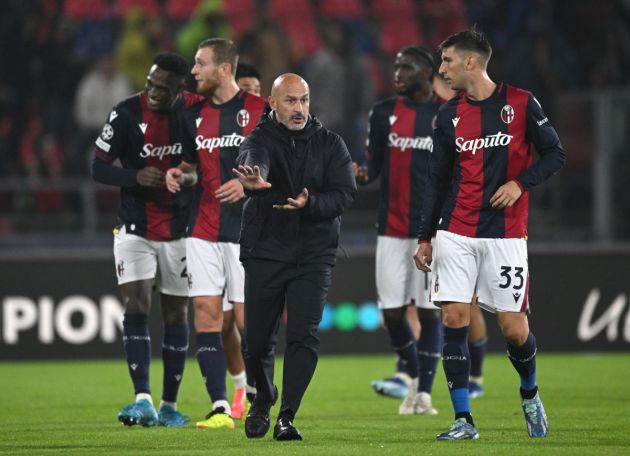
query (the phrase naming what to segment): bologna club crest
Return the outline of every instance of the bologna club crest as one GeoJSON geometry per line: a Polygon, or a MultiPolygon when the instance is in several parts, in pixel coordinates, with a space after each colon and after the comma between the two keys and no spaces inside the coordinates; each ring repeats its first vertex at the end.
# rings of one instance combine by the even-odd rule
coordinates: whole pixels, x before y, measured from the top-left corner
{"type": "Polygon", "coordinates": [[[505,105],[502,109],[501,113],[501,117],[502,121],[506,124],[510,124],[514,119],[514,115],[515,116],[513,107],[510,105],[505,105]]]}
{"type": "Polygon", "coordinates": [[[236,119],[236,121],[239,126],[243,128],[247,126],[248,125],[250,120],[250,116],[249,112],[245,109],[241,109],[237,114],[236,119]]]}

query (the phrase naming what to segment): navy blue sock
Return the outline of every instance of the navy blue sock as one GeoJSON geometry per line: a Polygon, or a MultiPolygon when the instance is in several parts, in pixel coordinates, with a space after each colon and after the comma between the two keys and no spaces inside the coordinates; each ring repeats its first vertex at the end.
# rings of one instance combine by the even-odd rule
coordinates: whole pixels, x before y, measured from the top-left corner
{"type": "Polygon", "coordinates": [[[424,318],[420,317],[421,328],[420,337],[417,346],[419,365],[419,391],[424,392],[431,393],[437,369],[437,365],[440,357],[440,351],[442,343],[442,324],[439,318],[424,318]]]}
{"type": "Polygon", "coordinates": [[[474,342],[468,342],[468,346],[469,350],[471,363],[470,374],[473,377],[482,377],[482,367],[487,345],[487,338],[482,339],[482,340],[474,342]]]}
{"type": "Polygon", "coordinates": [[[140,314],[125,314],[123,321],[123,339],[125,354],[130,374],[134,387],[135,394],[144,393],[150,394],[149,374],[149,370],[151,355],[151,346],[148,325],[148,316],[140,314]]]}
{"type": "Polygon", "coordinates": [[[468,326],[460,328],[454,328],[444,327],[444,344],[442,350],[442,355],[443,365],[456,418],[466,415],[470,415],[470,406],[468,390],[468,382],[470,367],[470,361],[467,343],[468,326]]]}
{"type": "Polygon", "coordinates": [[[520,376],[521,392],[524,398],[532,398],[537,390],[536,375],[536,340],[532,332],[530,332],[527,339],[523,345],[519,347],[514,346],[508,343],[507,348],[508,356],[512,364],[520,376]]]}
{"type": "Polygon", "coordinates": [[[213,403],[219,400],[227,400],[226,387],[226,374],[227,368],[225,355],[222,344],[221,336],[221,332],[210,332],[206,333],[197,333],[196,339],[197,343],[197,350],[196,355],[204,382],[209,395],[213,403]]]}
{"type": "Polygon", "coordinates": [[[405,363],[400,356],[397,356],[395,368],[395,372],[407,373],[407,371],[405,363]]]}
{"type": "Polygon", "coordinates": [[[177,397],[182,378],[187,354],[189,333],[188,324],[186,323],[182,325],[164,325],[164,330],[162,350],[162,355],[164,367],[163,388],[162,400],[169,402],[176,402],[177,397]]]}
{"type": "Polygon", "coordinates": [[[405,368],[404,370],[409,374],[411,378],[417,378],[419,372],[417,349],[416,342],[412,332],[406,320],[402,324],[392,329],[388,329],[391,342],[403,364],[405,368]]]}

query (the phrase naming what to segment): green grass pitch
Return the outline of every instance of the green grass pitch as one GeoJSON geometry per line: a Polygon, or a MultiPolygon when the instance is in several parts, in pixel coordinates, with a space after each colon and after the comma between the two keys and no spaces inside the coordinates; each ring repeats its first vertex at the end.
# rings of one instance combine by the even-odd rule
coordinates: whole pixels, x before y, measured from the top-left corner
{"type": "MultiPolygon", "coordinates": [[[[518,379],[506,357],[498,354],[488,356],[485,366],[486,396],[472,401],[473,412],[480,434],[479,441],[437,442],[434,436],[450,426],[452,415],[443,374],[440,369],[433,392],[434,406],[441,412],[435,417],[397,416],[399,401],[376,396],[369,387],[370,380],[389,375],[393,366],[393,356],[323,356],[295,422],[305,438],[302,442],[274,442],[270,432],[264,439],[251,441],[245,438],[242,422],[237,422],[235,430],[197,430],[193,423],[209,412],[209,403],[195,360],[189,359],[180,394],[179,408],[191,417],[193,424],[183,429],[124,427],[115,420],[118,409],[132,400],[131,384],[123,361],[26,362],[0,363],[0,454],[21,455],[60,454],[243,455],[285,454],[360,455],[375,454],[416,455],[467,454],[500,455],[555,455],[630,454],[630,354],[541,354],[538,358],[538,381],[550,423],[550,435],[545,439],[531,439],[527,436],[518,397],[518,379]]],[[[154,401],[158,403],[161,390],[161,362],[154,360],[151,371],[154,401]]],[[[277,383],[281,374],[281,364],[276,369],[277,383]]],[[[277,413],[278,405],[272,411],[272,421],[277,413]]]]}

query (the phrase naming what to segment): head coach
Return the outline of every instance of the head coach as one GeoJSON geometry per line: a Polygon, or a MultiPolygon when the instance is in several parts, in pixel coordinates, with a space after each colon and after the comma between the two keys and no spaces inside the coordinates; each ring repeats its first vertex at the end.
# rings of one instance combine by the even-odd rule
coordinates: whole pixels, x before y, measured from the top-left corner
{"type": "Polygon", "coordinates": [[[245,423],[245,434],[251,438],[263,437],[269,429],[269,411],[279,395],[273,383],[275,342],[280,318],[285,305],[287,312],[287,346],[285,351],[281,407],[273,435],[276,440],[302,440],[301,434],[293,425],[293,420],[317,364],[319,348],[318,329],[331,280],[340,230],[340,216],[353,202],[356,190],[350,155],[342,139],[336,134],[324,128],[318,119],[309,115],[309,87],[302,78],[294,74],[283,74],[275,80],[269,100],[271,112],[263,118],[241,146],[236,173],[250,199],[244,205],[240,240],[242,261],[245,269],[245,361],[256,382],[257,394],[245,423]]]}

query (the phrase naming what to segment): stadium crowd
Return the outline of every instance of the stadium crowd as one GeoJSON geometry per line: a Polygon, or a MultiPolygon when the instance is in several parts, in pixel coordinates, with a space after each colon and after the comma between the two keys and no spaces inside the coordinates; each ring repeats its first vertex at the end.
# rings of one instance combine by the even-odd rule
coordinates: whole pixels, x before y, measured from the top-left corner
{"type": "Polygon", "coordinates": [[[554,94],[560,89],[617,86],[630,78],[629,66],[616,63],[630,60],[629,13],[623,2],[603,2],[575,1],[567,9],[560,1],[436,0],[363,1],[305,0],[46,0],[25,2],[13,0],[4,3],[1,29],[4,61],[0,75],[0,176],[52,177],[87,174],[90,144],[115,100],[142,89],[151,58],[159,51],[174,50],[192,60],[196,44],[206,36],[231,37],[239,47],[242,61],[252,63],[262,71],[262,94],[269,94],[271,81],[282,72],[293,71],[305,75],[317,96],[313,109],[323,123],[346,138],[354,158],[361,154],[368,107],[378,98],[391,92],[391,57],[401,47],[412,42],[434,48],[445,36],[470,24],[479,24],[495,45],[494,71],[498,78],[536,92],[552,112],[554,94]],[[341,109],[331,109],[331,100],[341,100],[341,109]]]}
{"type": "MultiPolygon", "coordinates": [[[[627,2],[616,0],[602,2],[574,1],[569,9],[560,0],[447,0],[349,0],[342,2],[331,0],[39,0],[27,2],[11,0],[4,2],[0,28],[3,63],[0,73],[0,177],[27,179],[27,183],[59,182],[68,177],[87,178],[92,142],[114,102],[142,89],[151,58],[158,52],[172,50],[192,61],[196,44],[209,36],[229,37],[238,45],[242,62],[251,63],[262,72],[262,96],[268,96],[273,78],[285,72],[295,72],[306,77],[315,95],[312,110],[327,127],[343,136],[354,160],[363,157],[368,111],[374,101],[392,93],[392,58],[400,47],[413,43],[434,49],[449,33],[477,23],[494,44],[494,57],[489,67],[496,78],[535,92],[555,119],[562,110],[563,124],[581,133],[570,138],[573,152],[567,171],[572,174],[570,191],[563,192],[563,207],[589,215],[591,165],[594,156],[587,130],[589,109],[558,108],[556,101],[562,93],[624,86],[630,78],[630,13],[627,2]]],[[[80,204],[58,191],[22,192],[0,192],[0,209],[6,213],[80,213],[80,204]]],[[[630,167],[630,161],[619,156],[613,170],[619,174],[630,167]]],[[[4,217],[0,227],[10,232],[17,223],[4,217]]],[[[559,217],[574,224],[588,219],[571,217],[572,212],[559,217]]],[[[544,193],[541,204],[560,204],[544,193]]],[[[629,204],[623,197],[617,204],[629,204]]],[[[114,210],[99,206],[98,211],[114,210]]]]}

